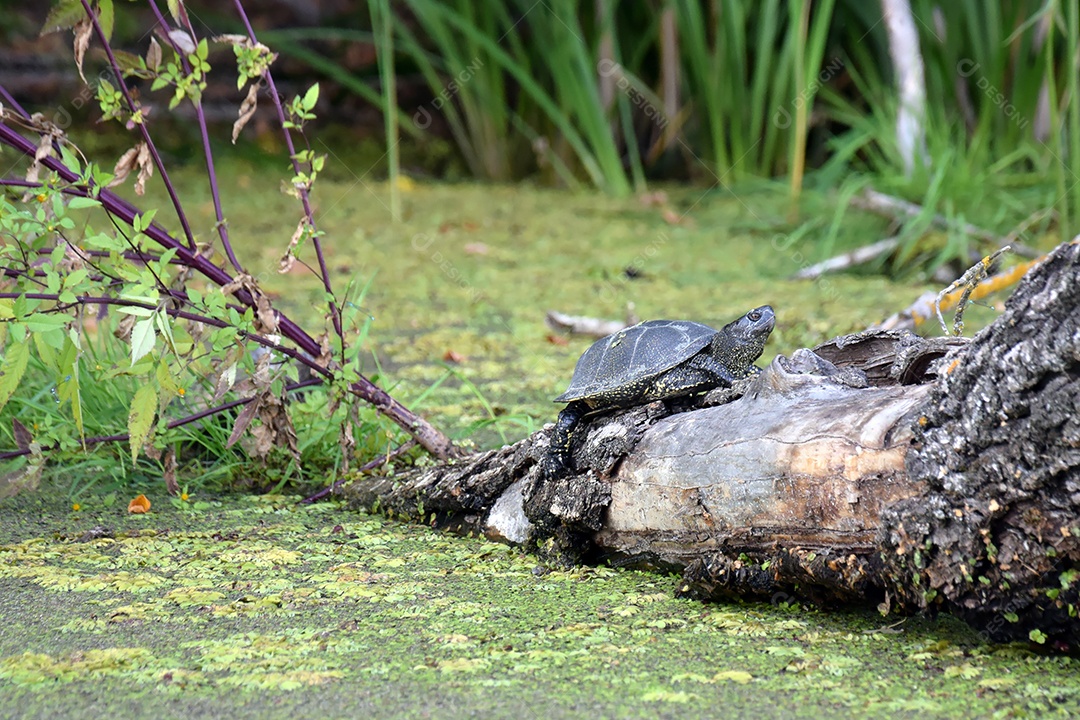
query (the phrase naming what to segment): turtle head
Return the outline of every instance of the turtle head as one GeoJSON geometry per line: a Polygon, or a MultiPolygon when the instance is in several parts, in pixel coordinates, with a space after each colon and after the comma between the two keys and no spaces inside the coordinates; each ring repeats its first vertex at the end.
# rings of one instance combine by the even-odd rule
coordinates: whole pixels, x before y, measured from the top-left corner
{"type": "Polygon", "coordinates": [[[711,354],[737,377],[745,376],[754,362],[762,353],[768,338],[775,325],[775,315],[771,306],[766,305],[757,308],[723,327],[711,341],[711,354]]]}

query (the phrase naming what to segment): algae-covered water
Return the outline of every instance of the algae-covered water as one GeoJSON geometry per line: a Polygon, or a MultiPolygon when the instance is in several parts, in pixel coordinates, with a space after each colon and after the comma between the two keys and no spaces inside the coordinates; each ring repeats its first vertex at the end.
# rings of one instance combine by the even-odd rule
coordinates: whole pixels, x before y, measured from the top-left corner
{"type": "Polygon", "coordinates": [[[303,506],[284,496],[197,498],[171,503],[159,492],[148,515],[128,515],[126,497],[107,507],[75,512],[47,487],[42,493],[0,502],[0,717],[254,717],[755,717],[1068,717],[1080,712],[1077,660],[1036,654],[1025,646],[990,646],[956,620],[883,618],[872,610],[822,611],[783,604],[700,603],[673,598],[676,577],[610,568],[551,570],[514,548],[342,510],[335,504],[303,506]]]}
{"type": "MultiPolygon", "coordinates": [[[[511,547],[346,511],[336,504],[298,505],[295,497],[196,494],[184,501],[169,498],[158,484],[76,496],[62,470],[40,491],[0,502],[0,717],[543,717],[1006,717],[1080,714],[1076,661],[1023,646],[991,646],[954,619],[883,618],[872,608],[828,612],[784,604],[703,604],[674,598],[675,577],[605,567],[555,571],[511,547]],[[127,501],[141,491],[152,500],[149,514],[128,515],[127,501]]],[[[621,319],[630,303],[640,318],[686,318],[719,326],[757,305],[772,303],[779,321],[764,359],[862,328],[908,305],[928,284],[890,282],[871,272],[797,284],[785,278],[816,257],[809,238],[792,234],[807,217],[832,211],[828,198],[809,193],[801,209],[790,208],[782,189],[765,183],[740,190],[672,189],[659,201],[523,188],[401,182],[402,216],[390,217],[388,187],[347,166],[321,180],[314,199],[335,282],[368,287],[349,309],[365,328],[370,374],[457,439],[468,437],[481,446],[515,440],[555,416],[550,399],[562,391],[587,341],[561,338],[543,325],[546,310],[621,319]]],[[[308,326],[321,324],[319,285],[309,273],[276,274],[277,264],[300,215],[264,167],[236,162],[222,171],[229,225],[247,269],[274,295],[276,304],[308,326]]],[[[212,206],[193,169],[176,174],[201,239],[213,234],[212,206]]],[[[884,221],[853,216],[834,240],[834,253],[884,237],[884,221]]],[[[991,308],[974,308],[968,328],[995,316],[991,308]]],[[[160,189],[140,203],[161,205],[160,189]]]]}

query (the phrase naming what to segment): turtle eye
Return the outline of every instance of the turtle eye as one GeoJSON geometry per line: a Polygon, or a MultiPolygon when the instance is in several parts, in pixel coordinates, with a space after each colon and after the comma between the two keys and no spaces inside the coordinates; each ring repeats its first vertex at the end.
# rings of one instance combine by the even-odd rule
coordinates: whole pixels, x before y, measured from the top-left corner
{"type": "Polygon", "coordinates": [[[758,321],[761,317],[761,313],[757,311],[754,311],[748,314],[748,318],[752,321],[758,321]]]}

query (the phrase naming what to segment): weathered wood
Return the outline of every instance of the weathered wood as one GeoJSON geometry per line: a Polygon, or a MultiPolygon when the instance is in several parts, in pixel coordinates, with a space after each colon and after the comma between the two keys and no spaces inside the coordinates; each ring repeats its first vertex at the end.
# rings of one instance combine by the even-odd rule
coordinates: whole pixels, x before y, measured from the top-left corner
{"type": "Polygon", "coordinates": [[[996,322],[980,334],[935,387],[915,428],[917,443],[907,458],[908,475],[927,489],[919,497],[896,503],[884,513],[879,537],[891,593],[905,605],[922,609],[941,604],[997,638],[1019,638],[1036,631],[1074,646],[1080,643],[1080,597],[1080,347],[1080,244],[1074,242],[1059,248],[1025,278],[996,322]]]}
{"type": "Polygon", "coordinates": [[[535,469],[548,450],[548,427],[514,445],[448,465],[435,466],[392,480],[374,480],[348,491],[358,504],[380,506],[439,525],[476,531],[529,545],[557,558],[685,568],[681,592],[697,597],[790,595],[822,601],[868,601],[899,612],[950,609],[994,638],[1048,638],[1073,645],[1080,641],[1077,592],[1080,583],[1080,303],[1080,245],[1061,247],[1027,276],[997,322],[970,342],[956,338],[922,339],[908,333],[870,332],[841,338],[776,361],[758,377],[698,398],[653,404],[589,420],[575,436],[576,474],[544,483],[535,469]]]}

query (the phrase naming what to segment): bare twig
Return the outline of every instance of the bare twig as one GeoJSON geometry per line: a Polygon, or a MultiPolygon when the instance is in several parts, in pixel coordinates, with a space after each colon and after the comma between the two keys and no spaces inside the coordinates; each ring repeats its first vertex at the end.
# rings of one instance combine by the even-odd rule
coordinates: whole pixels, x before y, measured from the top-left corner
{"type": "MultiPolygon", "coordinates": [[[[380,467],[403,455],[416,446],[416,439],[411,439],[392,451],[378,456],[364,465],[357,469],[357,474],[364,474],[380,467]]],[[[309,504],[329,496],[349,481],[343,478],[336,481],[330,486],[302,500],[299,504],[309,504]]]]}
{"type": "Polygon", "coordinates": [[[997,258],[1010,250],[1009,246],[1004,246],[967,270],[964,274],[937,295],[934,305],[935,311],[944,333],[948,335],[948,329],[941,312],[941,305],[944,299],[952,293],[959,291],[960,293],[955,303],[956,311],[953,332],[954,336],[961,336],[963,329],[963,314],[974,289],[988,276],[989,269],[997,258]]]}
{"type": "MultiPolygon", "coordinates": [[[[967,292],[965,297],[966,287],[959,287],[951,292],[943,293],[925,292],[905,309],[891,316],[871,329],[897,330],[902,329],[914,330],[925,322],[940,314],[939,310],[946,312],[958,306],[961,301],[965,303],[981,299],[992,293],[1000,291],[1017,283],[1034,267],[1042,262],[1043,257],[1022,263],[989,277],[985,277],[967,292]]],[[[949,330],[945,327],[946,335],[949,330]]]]}

